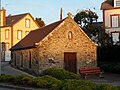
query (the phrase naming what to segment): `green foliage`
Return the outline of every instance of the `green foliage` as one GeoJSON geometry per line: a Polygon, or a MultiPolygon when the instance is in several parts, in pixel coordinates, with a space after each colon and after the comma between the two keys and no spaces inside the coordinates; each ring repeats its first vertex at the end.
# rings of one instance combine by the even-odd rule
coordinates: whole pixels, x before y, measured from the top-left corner
{"type": "Polygon", "coordinates": [[[95,90],[118,90],[118,88],[113,86],[109,84],[99,84],[98,86],[97,84],[97,89],[95,90]]]}
{"type": "Polygon", "coordinates": [[[59,90],[61,87],[62,82],[59,80],[53,77],[47,75],[45,76],[39,77],[35,79],[36,86],[42,88],[50,88],[52,90],[59,90]]]}
{"type": "Polygon", "coordinates": [[[41,73],[44,75],[49,75],[56,78],[61,80],[68,79],[79,79],[80,77],[80,75],[75,74],[71,72],[67,71],[63,69],[57,68],[49,68],[45,70],[41,73]]]}
{"type": "Polygon", "coordinates": [[[89,81],[79,80],[64,80],[62,85],[62,89],[60,90],[96,90],[96,84],[93,83],[89,81]]]}
{"type": "Polygon", "coordinates": [[[75,22],[79,25],[90,38],[96,43],[96,42],[100,45],[104,46],[105,45],[110,45],[112,43],[111,40],[111,39],[107,33],[105,33],[105,28],[104,30],[103,26],[101,22],[100,23],[94,22],[97,21],[98,17],[96,13],[93,11],[92,12],[89,8],[89,10],[84,10],[80,11],[76,14],[74,18],[75,22]],[[92,37],[95,36],[97,40],[97,41],[95,39],[94,41],[92,37]]]}
{"type": "Polygon", "coordinates": [[[120,63],[108,62],[98,62],[98,66],[101,67],[102,70],[105,71],[109,72],[120,73],[120,63]]]}
{"type": "Polygon", "coordinates": [[[74,19],[79,25],[84,26],[89,25],[87,24],[94,22],[92,21],[97,21],[98,17],[97,14],[89,9],[90,10],[83,10],[79,12],[75,15],[74,19]]]}
{"type": "Polygon", "coordinates": [[[14,82],[15,78],[14,76],[10,75],[1,75],[0,78],[0,82],[14,82]]]}
{"type": "Polygon", "coordinates": [[[18,84],[25,85],[25,86],[29,85],[32,86],[33,82],[32,84],[33,80],[33,77],[31,77],[27,75],[23,75],[25,74],[21,75],[16,76],[15,80],[16,78],[15,83],[18,84]]]}
{"type": "Polygon", "coordinates": [[[117,90],[120,90],[120,86],[116,86],[117,90]]]}
{"type": "Polygon", "coordinates": [[[46,75],[47,76],[38,77],[34,78],[26,75],[19,75],[15,77],[10,75],[1,75],[0,78],[0,82],[11,83],[25,86],[29,86],[30,88],[30,86],[38,88],[43,88],[53,90],[120,90],[120,88],[118,85],[117,87],[107,84],[96,84],[90,81],[82,80],[71,79],[59,80],[53,77],[46,75]]]}

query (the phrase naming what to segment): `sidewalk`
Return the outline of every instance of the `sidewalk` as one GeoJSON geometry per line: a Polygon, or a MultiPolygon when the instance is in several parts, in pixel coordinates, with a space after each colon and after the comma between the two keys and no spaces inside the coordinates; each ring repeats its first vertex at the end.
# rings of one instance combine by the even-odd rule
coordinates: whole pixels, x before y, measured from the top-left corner
{"type": "Polygon", "coordinates": [[[14,89],[15,90],[49,90],[47,89],[36,88],[28,87],[18,86],[7,84],[9,83],[0,83],[0,87],[3,87],[11,89],[10,90],[14,89]]]}
{"type": "Polygon", "coordinates": [[[98,76],[92,77],[92,76],[87,78],[86,80],[89,80],[95,83],[100,84],[110,84],[114,86],[120,86],[120,74],[106,73],[107,72],[103,73],[102,77],[103,75],[103,78],[96,77],[98,76]]]}
{"type": "Polygon", "coordinates": [[[34,76],[22,71],[18,69],[16,69],[12,67],[11,66],[8,62],[2,62],[1,65],[1,72],[2,74],[6,74],[15,76],[19,75],[24,74],[34,77],[34,76]]]}

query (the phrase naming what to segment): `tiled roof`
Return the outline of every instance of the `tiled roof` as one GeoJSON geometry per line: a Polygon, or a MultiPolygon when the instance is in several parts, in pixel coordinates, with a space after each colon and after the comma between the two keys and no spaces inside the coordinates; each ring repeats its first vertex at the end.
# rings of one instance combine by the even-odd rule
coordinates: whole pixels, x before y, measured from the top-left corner
{"type": "Polygon", "coordinates": [[[15,24],[16,23],[28,14],[30,13],[24,13],[26,14],[12,15],[14,16],[8,15],[10,16],[6,17],[6,26],[10,26],[15,24]]]}
{"type": "Polygon", "coordinates": [[[38,43],[43,39],[51,32],[63,21],[65,20],[63,18],[63,20],[55,22],[51,24],[38,29],[32,31],[25,37],[19,42],[10,49],[11,51],[16,50],[24,49],[31,48],[35,47],[35,43],[38,43]]]}

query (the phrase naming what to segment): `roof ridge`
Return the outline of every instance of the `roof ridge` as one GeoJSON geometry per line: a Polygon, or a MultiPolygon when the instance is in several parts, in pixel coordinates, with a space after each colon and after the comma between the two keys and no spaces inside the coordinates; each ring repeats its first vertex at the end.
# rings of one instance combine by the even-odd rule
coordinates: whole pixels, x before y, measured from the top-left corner
{"type": "Polygon", "coordinates": [[[10,17],[14,17],[17,16],[30,14],[31,13],[22,13],[24,14],[19,14],[8,16],[10,15],[6,16],[6,18],[10,17]]]}
{"type": "Polygon", "coordinates": [[[38,30],[43,29],[50,26],[51,25],[56,24],[54,23],[59,23],[60,21],[60,23],[64,21],[66,18],[63,19],[58,21],[56,21],[54,22],[42,27],[31,31],[32,32],[38,30]]]}

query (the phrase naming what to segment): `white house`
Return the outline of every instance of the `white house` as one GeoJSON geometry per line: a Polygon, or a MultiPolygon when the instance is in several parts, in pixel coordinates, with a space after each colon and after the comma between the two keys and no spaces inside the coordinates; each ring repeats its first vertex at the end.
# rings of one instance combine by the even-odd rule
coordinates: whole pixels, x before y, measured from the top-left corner
{"type": "Polygon", "coordinates": [[[114,44],[119,44],[120,42],[120,0],[104,0],[104,1],[101,5],[101,9],[103,12],[103,20],[105,29],[108,34],[112,37],[113,43],[114,44]]]}

